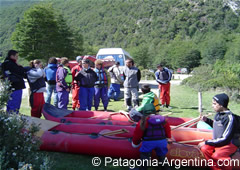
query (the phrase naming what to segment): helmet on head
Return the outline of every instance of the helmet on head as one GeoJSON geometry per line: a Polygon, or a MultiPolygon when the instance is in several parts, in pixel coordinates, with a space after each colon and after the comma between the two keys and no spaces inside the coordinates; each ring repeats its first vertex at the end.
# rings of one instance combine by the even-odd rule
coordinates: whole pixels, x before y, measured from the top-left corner
{"type": "Polygon", "coordinates": [[[77,56],[76,59],[76,60],[79,64],[80,60],[81,62],[83,58],[81,56],[77,56]]]}

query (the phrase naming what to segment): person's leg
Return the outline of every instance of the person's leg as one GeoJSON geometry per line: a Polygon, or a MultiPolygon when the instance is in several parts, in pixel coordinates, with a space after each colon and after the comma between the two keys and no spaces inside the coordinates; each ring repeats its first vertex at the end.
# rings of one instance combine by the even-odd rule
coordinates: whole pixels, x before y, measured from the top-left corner
{"type": "Polygon", "coordinates": [[[7,112],[11,114],[11,113],[15,113],[18,114],[20,109],[22,98],[22,89],[20,90],[16,90],[11,93],[10,98],[7,103],[7,112]]]}
{"type": "Polygon", "coordinates": [[[165,103],[165,98],[164,93],[165,93],[162,83],[160,86],[159,84],[160,94],[160,101],[163,106],[165,103]]]}
{"type": "Polygon", "coordinates": [[[151,152],[141,152],[140,154],[140,158],[142,162],[142,166],[139,167],[139,170],[147,170],[148,168],[148,166],[150,166],[149,162],[150,164],[151,152]]]}
{"type": "Polygon", "coordinates": [[[201,150],[204,156],[207,161],[209,160],[213,160],[213,164],[212,168],[211,166],[210,168],[214,170],[216,170],[220,168],[217,168],[218,167],[217,164],[216,160],[214,160],[213,159],[212,156],[215,150],[215,147],[213,146],[207,145],[203,145],[201,148],[201,150]],[[216,167],[216,169],[214,168],[216,167]]]}
{"type": "Polygon", "coordinates": [[[99,104],[100,103],[101,91],[102,88],[94,88],[94,104],[95,110],[98,110],[99,104]]]}
{"type": "Polygon", "coordinates": [[[167,85],[166,83],[165,90],[165,94],[166,104],[167,108],[170,104],[170,83],[168,83],[167,85]]]}
{"type": "Polygon", "coordinates": [[[168,165],[169,164],[163,164],[164,161],[166,157],[166,155],[168,151],[167,144],[167,140],[165,139],[161,140],[156,141],[156,152],[158,159],[159,162],[163,162],[161,164],[161,166],[162,164],[161,169],[166,170],[170,169],[168,165]]]}
{"type": "Polygon", "coordinates": [[[52,86],[48,84],[47,85],[47,93],[46,97],[45,102],[49,104],[51,103],[51,98],[53,90],[52,86]]]}
{"type": "Polygon", "coordinates": [[[90,88],[88,88],[88,110],[90,111],[92,106],[93,98],[95,91],[94,87],[90,88]]]}
{"type": "Polygon", "coordinates": [[[103,87],[102,89],[101,87],[101,97],[104,108],[105,112],[107,110],[108,102],[109,101],[108,98],[107,94],[108,88],[107,87],[103,87]]]}
{"type": "Polygon", "coordinates": [[[54,102],[54,106],[57,107],[58,107],[58,94],[56,90],[56,85],[52,85],[52,87],[54,94],[53,98],[54,102]]]}
{"type": "Polygon", "coordinates": [[[235,150],[239,149],[234,145],[231,143],[229,144],[221,147],[217,147],[216,146],[215,151],[212,155],[212,159],[216,161],[218,161],[218,163],[220,163],[218,167],[219,169],[226,170],[231,170],[232,168],[231,161],[230,163],[231,159],[230,155],[231,155],[237,151],[235,150]]]}
{"type": "Polygon", "coordinates": [[[119,98],[120,92],[120,84],[114,84],[114,92],[115,90],[114,96],[114,100],[116,101],[120,100],[117,98],[119,98]]]}
{"type": "Polygon", "coordinates": [[[59,97],[58,108],[68,109],[67,108],[67,107],[69,99],[68,96],[69,98],[69,93],[68,92],[64,90],[65,91],[58,92],[58,99],[59,97]]]}
{"type": "Polygon", "coordinates": [[[134,108],[136,106],[139,106],[138,91],[137,88],[131,88],[131,92],[133,101],[134,108]]]}
{"type": "Polygon", "coordinates": [[[114,92],[114,89],[113,84],[110,84],[110,87],[108,91],[108,98],[111,99],[114,92]]]}
{"type": "Polygon", "coordinates": [[[31,108],[31,116],[34,117],[40,118],[41,116],[42,110],[44,103],[44,98],[43,93],[33,93],[33,104],[31,108]]]}
{"type": "Polygon", "coordinates": [[[87,88],[83,87],[80,87],[79,94],[80,108],[79,110],[86,110],[88,105],[87,106],[88,97],[88,93],[87,88]]]}
{"type": "Polygon", "coordinates": [[[127,107],[128,111],[130,111],[132,107],[131,97],[131,93],[130,88],[124,88],[124,97],[127,107]]]}
{"type": "Polygon", "coordinates": [[[74,87],[72,89],[72,109],[75,110],[77,106],[78,102],[78,98],[79,94],[78,91],[79,93],[78,89],[79,90],[77,86],[75,84],[74,87]]]}

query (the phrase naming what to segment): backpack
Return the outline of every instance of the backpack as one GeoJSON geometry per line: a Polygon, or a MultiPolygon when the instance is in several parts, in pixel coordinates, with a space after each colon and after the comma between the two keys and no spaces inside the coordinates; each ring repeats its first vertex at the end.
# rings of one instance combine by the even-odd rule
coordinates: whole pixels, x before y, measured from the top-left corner
{"type": "Polygon", "coordinates": [[[234,128],[235,130],[234,135],[232,141],[232,143],[238,147],[240,147],[240,116],[235,114],[233,114],[233,115],[235,119],[235,123],[234,128]]]}

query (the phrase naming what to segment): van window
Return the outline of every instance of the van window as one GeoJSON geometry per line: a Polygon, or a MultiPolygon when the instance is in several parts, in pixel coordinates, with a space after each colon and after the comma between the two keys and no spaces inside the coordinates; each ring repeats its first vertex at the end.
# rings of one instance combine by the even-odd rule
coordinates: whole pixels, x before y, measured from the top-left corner
{"type": "Polygon", "coordinates": [[[111,55],[107,54],[109,55],[99,55],[98,54],[97,59],[103,59],[107,57],[113,57],[116,62],[118,61],[120,64],[120,66],[124,66],[124,55],[122,54],[117,54],[111,55]]]}

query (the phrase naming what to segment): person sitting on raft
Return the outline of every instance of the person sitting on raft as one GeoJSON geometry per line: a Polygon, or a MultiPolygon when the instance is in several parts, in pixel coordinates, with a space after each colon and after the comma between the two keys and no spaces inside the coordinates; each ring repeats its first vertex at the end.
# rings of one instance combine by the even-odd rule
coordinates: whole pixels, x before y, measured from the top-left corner
{"type": "Polygon", "coordinates": [[[160,111],[160,107],[159,100],[155,93],[152,92],[149,84],[143,84],[141,88],[141,92],[142,91],[144,95],[143,97],[142,104],[138,107],[135,109],[139,112],[141,112],[145,105],[150,103],[154,103],[153,104],[157,113],[158,112],[160,111]]]}
{"type": "MultiPolygon", "coordinates": [[[[138,122],[134,131],[132,142],[132,146],[135,148],[139,147],[142,140],[142,144],[140,150],[140,159],[143,160],[147,159],[150,160],[151,154],[153,150],[155,150],[159,161],[162,162],[165,160],[166,155],[168,151],[167,144],[167,139],[165,138],[171,138],[171,129],[169,124],[166,120],[164,116],[158,115],[156,115],[156,110],[153,104],[149,103],[144,106],[142,112],[143,116],[142,116],[140,121],[138,122]]],[[[143,165],[142,169],[147,169],[147,167],[143,165]]],[[[166,169],[169,167],[164,167],[162,168],[166,169]]]]}
{"type": "Polygon", "coordinates": [[[202,120],[209,124],[209,125],[213,127],[213,139],[202,142],[198,145],[201,149],[202,152],[207,160],[213,160],[213,166],[209,167],[213,170],[226,169],[230,170],[233,168],[230,166],[225,166],[219,167],[218,164],[220,160],[221,162],[222,160],[221,165],[225,165],[222,163],[227,160],[231,160],[230,156],[234,153],[235,153],[239,146],[239,145],[234,142],[238,140],[234,140],[235,134],[235,118],[233,114],[228,108],[229,97],[224,93],[213,96],[212,105],[213,108],[217,113],[214,118],[214,121],[206,117],[203,117],[202,120]]]}

